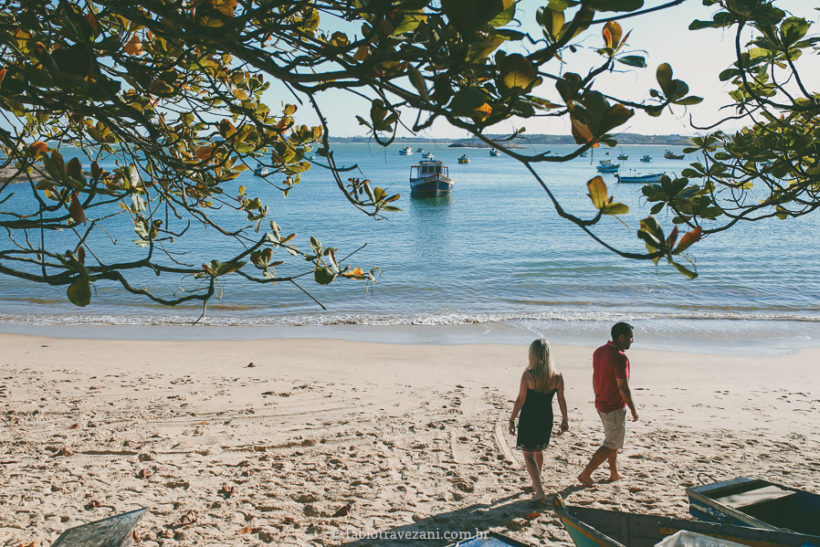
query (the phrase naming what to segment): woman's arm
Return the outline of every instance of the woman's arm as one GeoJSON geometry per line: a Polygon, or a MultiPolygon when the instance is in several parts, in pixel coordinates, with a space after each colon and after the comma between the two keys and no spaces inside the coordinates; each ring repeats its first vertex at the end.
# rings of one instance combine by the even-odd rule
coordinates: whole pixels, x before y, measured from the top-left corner
{"type": "Polygon", "coordinates": [[[567,406],[564,393],[564,383],[563,376],[559,374],[556,388],[559,406],[562,415],[561,430],[563,433],[569,429],[568,423],[568,419],[567,406]]]}
{"type": "Polygon", "coordinates": [[[524,372],[521,378],[518,395],[515,401],[511,416],[509,420],[508,429],[511,435],[515,433],[515,420],[526,399],[527,391],[529,387],[528,374],[524,372]]]}

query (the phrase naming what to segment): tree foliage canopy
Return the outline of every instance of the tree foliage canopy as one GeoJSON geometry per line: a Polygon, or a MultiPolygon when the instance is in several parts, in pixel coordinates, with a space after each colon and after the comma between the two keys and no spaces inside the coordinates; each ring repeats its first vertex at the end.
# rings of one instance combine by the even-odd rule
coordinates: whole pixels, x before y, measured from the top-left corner
{"type": "Polygon", "coordinates": [[[680,108],[700,102],[666,62],[655,67],[657,86],[640,97],[616,97],[605,89],[605,75],[616,68],[647,69],[645,57],[628,49],[626,25],[640,23],[640,14],[680,4],[679,0],[647,8],[642,0],[551,0],[537,11],[538,37],[518,30],[515,0],[288,0],[0,1],[0,146],[3,167],[14,168],[15,182],[0,182],[0,223],[11,243],[0,251],[0,273],[67,288],[68,299],[79,306],[90,303],[94,281],[114,280],[130,291],[170,305],[190,300],[208,301],[216,292],[220,276],[235,275],[260,283],[294,282],[306,274],[322,285],[343,278],[372,281],[374,274],[348,265],[314,237],[308,250],[295,247],[294,236],[278,225],[257,191],[230,185],[246,169],[265,168],[267,183],[287,194],[311,165],[327,168],[348,201],[374,218],[394,210],[396,198],[368,180],[347,177],[335,161],[320,100],[325,92],[358,94],[372,105],[357,119],[378,142],[389,145],[401,125],[418,132],[441,120],[467,131],[524,164],[551,199],[556,210],[609,249],[631,259],[667,260],[689,277],[696,275],[692,264],[681,264],[682,253],[698,240],[744,220],[804,215],[818,207],[817,93],[805,88],[794,62],[803,52],[816,53],[818,40],[809,34],[809,23],[762,0],[703,0],[712,10],[712,19],[692,22],[691,30],[728,29],[735,32],[736,62],[718,76],[734,85],[730,101],[747,128],[735,133],[722,133],[719,123],[704,129],[689,150],[703,157],[675,178],[666,177],[642,190],[652,209],[635,232],[647,249],[641,253],[626,250],[595,228],[604,215],[624,215],[629,206],[615,201],[600,176],[586,183],[592,205],[587,219],[567,212],[534,167],[539,163],[568,161],[592,147],[617,144],[617,129],[639,110],[655,116],[670,107],[680,108]],[[570,154],[527,153],[484,135],[503,121],[558,116],[569,120],[577,147],[570,154]],[[175,251],[194,225],[205,225],[232,243],[220,255],[196,265],[175,251]],[[130,282],[132,272],[142,271],[178,276],[188,284],[183,294],[162,295],[130,282]],[[131,239],[142,254],[126,261],[113,261],[92,244],[101,232],[114,240],[131,239]],[[564,58],[591,34],[597,34],[599,63],[586,67],[567,66],[564,58]],[[263,96],[273,79],[285,86],[294,99],[273,108],[263,96]],[[54,249],[42,235],[59,229],[77,235],[70,249],[54,249]],[[129,216],[134,235],[108,234],[107,227],[114,217],[129,216]],[[297,106],[314,110],[321,125],[312,128],[297,122],[297,106]],[[278,268],[288,259],[308,261],[302,273],[281,275],[278,268]],[[28,196],[23,208],[11,196],[24,193],[28,196]],[[64,160],[69,146],[81,156],[64,160]],[[672,219],[666,231],[661,218],[672,219]]]}

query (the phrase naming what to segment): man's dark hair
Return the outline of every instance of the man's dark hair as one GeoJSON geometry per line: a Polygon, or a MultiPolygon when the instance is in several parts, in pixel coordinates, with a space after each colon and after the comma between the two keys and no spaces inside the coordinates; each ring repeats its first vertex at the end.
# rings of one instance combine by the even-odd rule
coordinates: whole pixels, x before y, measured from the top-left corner
{"type": "Polygon", "coordinates": [[[633,326],[625,322],[619,322],[612,326],[611,332],[612,342],[617,341],[618,337],[622,334],[628,336],[631,332],[633,330],[633,326]]]}

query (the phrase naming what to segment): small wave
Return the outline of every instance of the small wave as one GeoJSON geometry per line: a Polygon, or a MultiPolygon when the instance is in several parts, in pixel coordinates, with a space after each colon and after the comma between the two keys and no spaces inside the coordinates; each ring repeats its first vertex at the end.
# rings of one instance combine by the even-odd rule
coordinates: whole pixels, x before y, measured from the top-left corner
{"type": "MultiPolygon", "coordinates": [[[[346,313],[329,313],[271,316],[251,316],[219,314],[204,317],[197,321],[198,315],[145,315],[95,314],[80,315],[72,314],[0,314],[0,323],[37,326],[62,325],[184,326],[195,323],[210,327],[343,326],[357,325],[388,326],[417,325],[422,326],[449,326],[491,324],[513,324],[535,322],[573,323],[626,321],[639,322],[663,320],[688,321],[764,321],[820,323],[820,315],[807,315],[786,313],[731,311],[694,311],[684,312],[567,310],[559,311],[524,313],[520,312],[478,313],[445,312],[410,314],[346,313]]],[[[228,308],[224,311],[239,311],[228,308]]]]}

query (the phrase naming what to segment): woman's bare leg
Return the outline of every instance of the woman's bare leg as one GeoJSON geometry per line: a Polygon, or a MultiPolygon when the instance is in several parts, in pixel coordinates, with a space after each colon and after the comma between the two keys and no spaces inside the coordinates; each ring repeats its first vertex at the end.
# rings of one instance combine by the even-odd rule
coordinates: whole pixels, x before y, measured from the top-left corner
{"type": "Polygon", "coordinates": [[[534,497],[533,499],[537,501],[545,499],[545,496],[540,474],[540,469],[537,462],[538,455],[542,457],[542,453],[539,451],[523,451],[526,467],[533,484],[534,497]]]}

